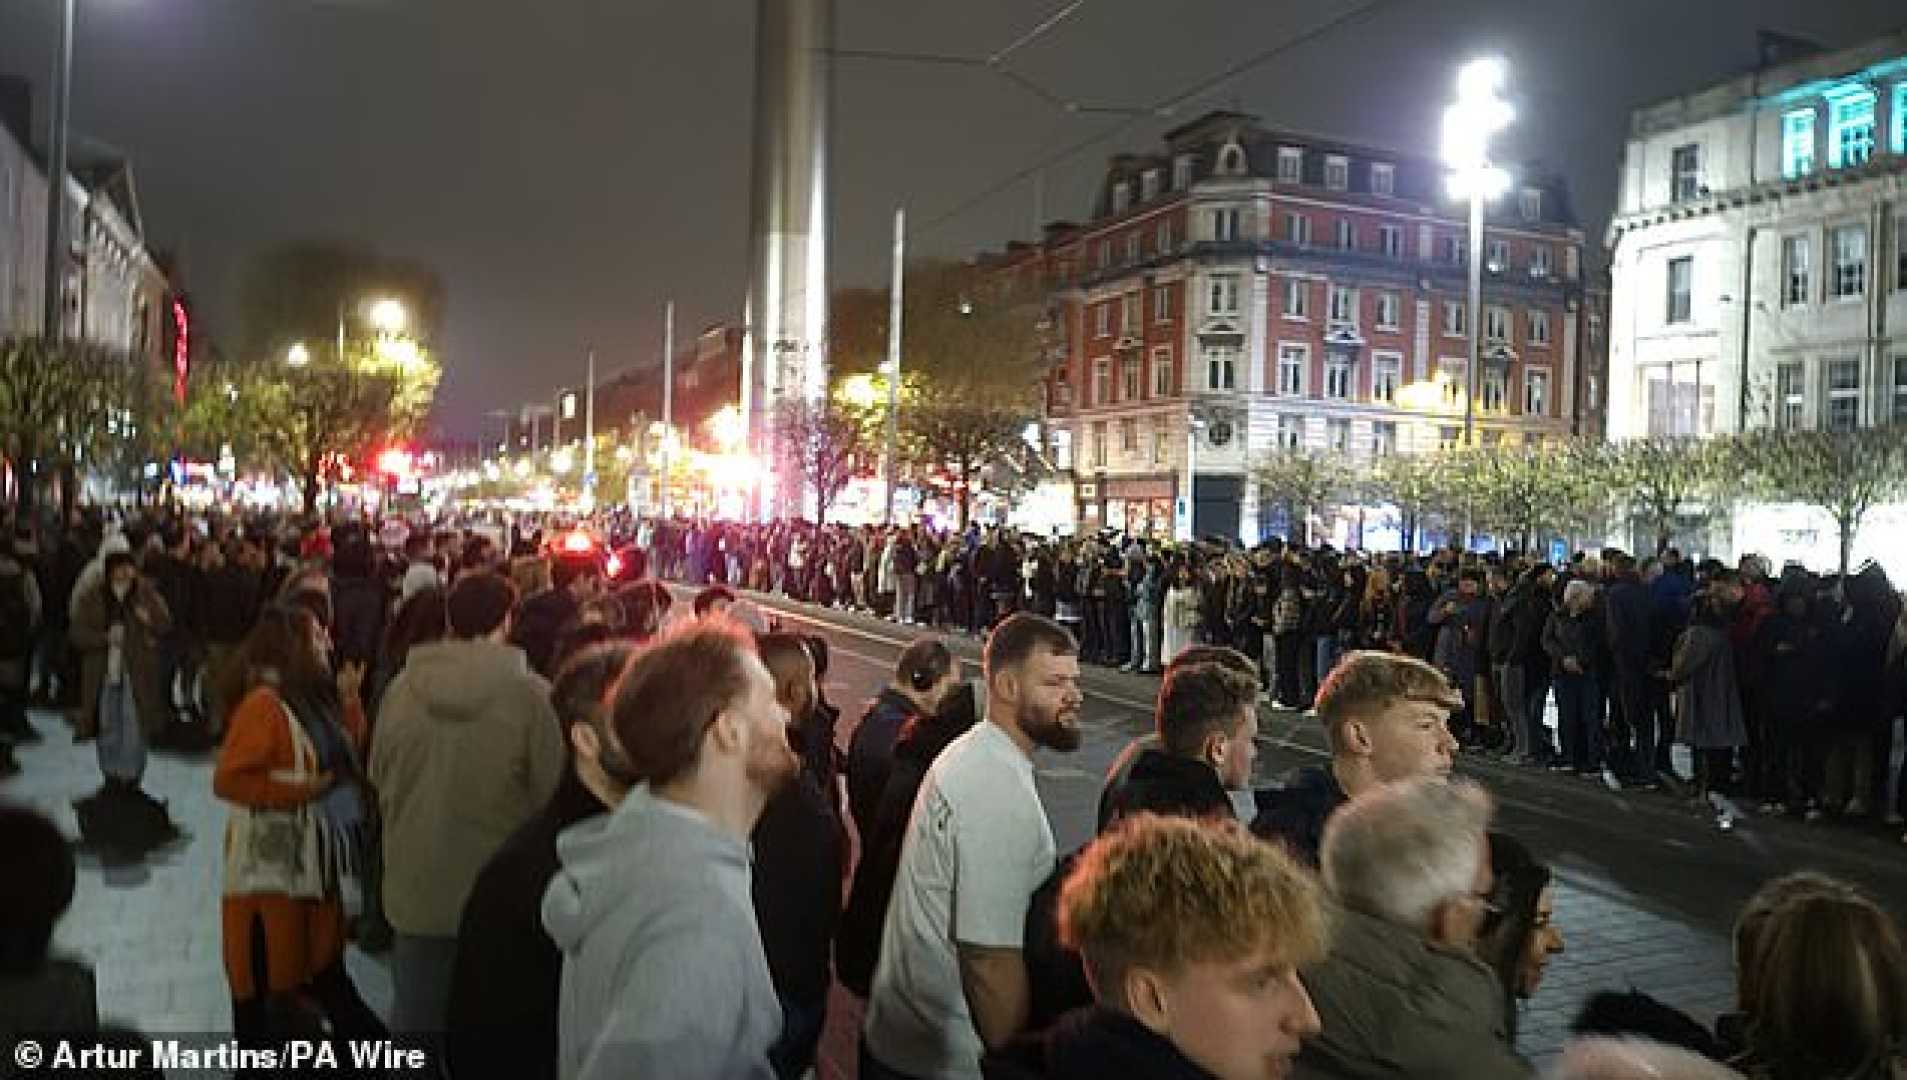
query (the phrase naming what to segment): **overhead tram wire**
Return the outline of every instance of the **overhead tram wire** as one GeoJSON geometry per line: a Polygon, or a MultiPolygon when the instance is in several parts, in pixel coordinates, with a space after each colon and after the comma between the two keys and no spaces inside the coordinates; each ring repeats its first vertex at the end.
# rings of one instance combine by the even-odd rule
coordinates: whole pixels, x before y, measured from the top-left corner
{"type": "Polygon", "coordinates": [[[1144,119],[1170,117],[1183,105],[1222,84],[1285,53],[1377,14],[1382,9],[1396,5],[1396,0],[1368,0],[1356,8],[1324,22],[1296,36],[1197,80],[1190,86],[1145,109],[1076,108],[1069,111],[1100,114],[1123,114],[1126,118],[1096,134],[1073,143],[1018,170],[946,210],[909,228],[918,236],[935,231],[1035,175],[1131,129],[1144,119]]]}

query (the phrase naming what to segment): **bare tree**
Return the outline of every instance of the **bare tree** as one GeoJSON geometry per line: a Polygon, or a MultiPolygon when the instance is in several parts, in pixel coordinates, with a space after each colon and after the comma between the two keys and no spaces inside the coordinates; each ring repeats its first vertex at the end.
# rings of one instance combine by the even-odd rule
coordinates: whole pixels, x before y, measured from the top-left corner
{"type": "Polygon", "coordinates": [[[814,492],[818,522],[825,522],[829,509],[855,474],[872,460],[869,417],[861,410],[831,398],[812,404],[796,400],[782,403],[772,420],[777,444],[787,466],[814,492]]]}

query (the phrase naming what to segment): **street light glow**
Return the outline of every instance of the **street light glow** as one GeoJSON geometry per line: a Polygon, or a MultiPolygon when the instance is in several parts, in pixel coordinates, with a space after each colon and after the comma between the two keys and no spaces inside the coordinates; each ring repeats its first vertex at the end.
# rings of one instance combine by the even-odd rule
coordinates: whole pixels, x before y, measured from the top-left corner
{"type": "Polygon", "coordinates": [[[286,361],[292,367],[304,367],[310,362],[311,354],[306,344],[302,341],[292,344],[287,352],[286,361]]]}
{"type": "Polygon", "coordinates": [[[403,303],[390,297],[374,301],[369,310],[369,321],[376,328],[386,333],[395,334],[403,330],[407,322],[407,313],[403,303]]]}

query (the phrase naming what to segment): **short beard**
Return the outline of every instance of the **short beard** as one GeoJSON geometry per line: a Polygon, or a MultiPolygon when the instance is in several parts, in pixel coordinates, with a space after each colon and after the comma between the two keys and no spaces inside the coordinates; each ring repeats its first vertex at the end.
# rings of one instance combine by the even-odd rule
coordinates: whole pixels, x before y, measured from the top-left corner
{"type": "Polygon", "coordinates": [[[1065,725],[1059,719],[1059,715],[1056,711],[1048,714],[1038,714],[1024,718],[1021,728],[1034,745],[1059,752],[1073,752],[1081,746],[1082,732],[1078,725],[1065,725]]]}

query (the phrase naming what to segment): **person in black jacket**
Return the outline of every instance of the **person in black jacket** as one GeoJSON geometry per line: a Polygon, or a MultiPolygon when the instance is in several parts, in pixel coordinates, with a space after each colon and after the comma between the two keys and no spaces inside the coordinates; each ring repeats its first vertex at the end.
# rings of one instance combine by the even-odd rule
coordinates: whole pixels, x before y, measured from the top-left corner
{"type": "Polygon", "coordinates": [[[803,637],[777,633],[758,637],[760,656],[775,681],[777,699],[790,715],[789,738],[803,764],[795,781],[769,799],[750,837],[755,857],[752,887],[755,912],[771,977],[784,1010],[784,1031],[769,1052],[770,1062],[781,1080],[794,1080],[810,1069],[824,1025],[831,970],[829,961],[841,912],[840,886],[847,849],[831,794],[832,772],[818,765],[813,744],[827,740],[827,728],[817,724],[819,703],[814,656],[803,637]]]}
{"type": "Polygon", "coordinates": [[[556,1077],[562,956],[541,925],[540,910],[549,883],[559,868],[556,836],[569,826],[612,809],[637,780],[612,733],[603,699],[637,648],[633,643],[615,642],[589,647],[567,660],[550,692],[571,749],[571,762],[548,805],[519,828],[490,859],[476,879],[462,912],[447,1009],[448,1061],[452,1076],[556,1077]]]}
{"type": "Polygon", "coordinates": [[[1339,806],[1380,785],[1417,777],[1449,775],[1457,744],[1447,721],[1462,705],[1462,697],[1441,672],[1423,661],[1382,652],[1360,651],[1345,655],[1319,690],[1317,709],[1333,757],[1328,765],[1301,768],[1281,790],[1261,790],[1256,794],[1257,814],[1251,828],[1259,836],[1284,842],[1294,857],[1316,867],[1325,821],[1339,806]]]}
{"type": "Polygon", "coordinates": [[[521,603],[511,634],[512,642],[523,650],[532,668],[545,677],[551,676],[561,638],[584,604],[599,593],[602,583],[602,567],[595,551],[584,553],[563,552],[554,558],[551,567],[552,587],[526,599],[521,603]]]}
{"type": "Polygon", "coordinates": [[[959,662],[940,638],[920,638],[909,645],[898,658],[893,680],[869,706],[850,740],[847,762],[848,810],[864,845],[871,834],[893,762],[894,747],[902,729],[913,718],[934,713],[942,697],[960,681],[959,662]]]}
{"type": "MultiPolygon", "coordinates": [[[[1651,790],[1658,787],[1656,740],[1657,699],[1663,693],[1653,678],[1654,603],[1638,574],[1633,557],[1614,551],[1604,563],[1611,580],[1603,592],[1606,622],[1606,638],[1612,661],[1612,702],[1619,711],[1633,741],[1628,750],[1626,767],[1621,778],[1625,786],[1651,790]]],[[[1613,745],[1610,749],[1612,762],[1621,758],[1613,745]]]]}
{"type": "MultiPolygon", "coordinates": [[[[1114,771],[1102,796],[1099,834],[1104,835],[1130,816],[1147,813],[1226,821],[1237,820],[1228,791],[1248,788],[1256,753],[1258,681],[1227,662],[1176,664],[1164,679],[1156,708],[1157,741],[1138,750],[1128,768],[1114,771]]],[[[1024,950],[1030,990],[1029,1031],[1048,1025],[1065,1012],[1091,1004],[1091,991],[1077,952],[1063,945],[1055,916],[1062,884],[1081,857],[1075,852],[1063,858],[1030,898],[1025,925],[1024,950]]]]}

